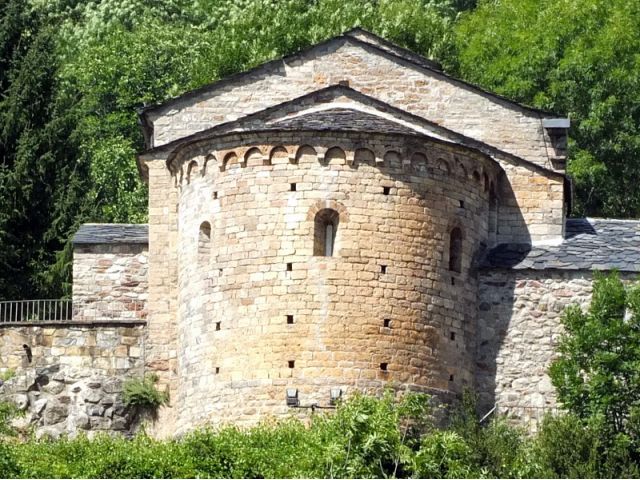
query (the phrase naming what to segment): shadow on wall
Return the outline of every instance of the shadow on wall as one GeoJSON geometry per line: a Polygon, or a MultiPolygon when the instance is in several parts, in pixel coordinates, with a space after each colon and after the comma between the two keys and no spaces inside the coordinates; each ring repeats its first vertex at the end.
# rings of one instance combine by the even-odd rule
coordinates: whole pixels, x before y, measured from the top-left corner
{"type": "MultiPolygon", "coordinates": [[[[509,252],[513,252],[499,268],[489,265],[488,259],[494,252],[504,250],[504,244],[496,245],[477,259],[478,293],[478,308],[476,316],[477,321],[475,389],[479,396],[478,407],[480,415],[485,415],[497,402],[497,392],[511,389],[510,385],[498,384],[499,371],[503,369],[503,351],[508,345],[515,305],[516,275],[509,269],[526,257],[531,249],[531,240],[526,223],[519,208],[513,208],[518,205],[514,192],[505,175],[501,175],[498,186],[499,212],[496,238],[501,239],[511,237],[518,240],[518,244],[510,244],[509,252]]],[[[528,368],[523,364],[522,369],[528,368]]]]}

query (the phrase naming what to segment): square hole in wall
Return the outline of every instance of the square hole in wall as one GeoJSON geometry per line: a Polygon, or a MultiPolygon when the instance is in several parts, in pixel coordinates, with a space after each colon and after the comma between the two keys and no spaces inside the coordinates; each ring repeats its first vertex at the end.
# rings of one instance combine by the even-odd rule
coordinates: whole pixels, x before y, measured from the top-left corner
{"type": "Polygon", "coordinates": [[[383,320],[383,326],[386,328],[391,328],[391,319],[387,319],[389,318],[383,320]]]}
{"type": "Polygon", "coordinates": [[[391,187],[387,186],[383,186],[383,195],[389,195],[390,193],[391,187]]]}
{"type": "Polygon", "coordinates": [[[450,340],[455,340],[456,336],[455,332],[451,331],[453,332],[450,332],[450,340]]]}
{"type": "Polygon", "coordinates": [[[385,265],[381,265],[380,267],[380,271],[382,274],[386,274],[387,272],[387,266],[385,265]]]}
{"type": "Polygon", "coordinates": [[[219,374],[220,372],[220,367],[215,367],[215,374],[219,374]]]}
{"type": "Polygon", "coordinates": [[[218,199],[218,192],[216,191],[214,191],[212,195],[212,196],[214,200],[218,199]]]}
{"type": "Polygon", "coordinates": [[[287,315],[286,318],[287,324],[294,324],[294,316],[292,315],[287,315]]]}
{"type": "Polygon", "coordinates": [[[449,381],[452,382],[454,381],[454,376],[455,375],[451,374],[449,376],[449,381]]]}
{"type": "Polygon", "coordinates": [[[464,209],[465,207],[465,202],[463,200],[459,200],[459,208],[460,208],[464,209]]]}
{"type": "Polygon", "coordinates": [[[295,361],[293,360],[289,360],[288,363],[288,368],[293,369],[295,366],[295,361]]]}
{"type": "Polygon", "coordinates": [[[383,371],[388,371],[388,363],[384,362],[382,363],[380,363],[380,370],[383,371]]]}
{"type": "Polygon", "coordinates": [[[455,286],[456,282],[455,283],[455,278],[453,277],[451,277],[451,285],[455,286]]]}
{"type": "Polygon", "coordinates": [[[217,322],[215,322],[215,329],[216,331],[220,331],[221,329],[221,322],[219,321],[217,322]]]}
{"type": "Polygon", "coordinates": [[[287,272],[291,272],[293,269],[293,264],[291,263],[287,263],[286,266],[286,270],[287,272]]]}
{"type": "Polygon", "coordinates": [[[294,191],[293,192],[297,191],[297,184],[295,183],[291,183],[290,186],[290,191],[294,191]]]}

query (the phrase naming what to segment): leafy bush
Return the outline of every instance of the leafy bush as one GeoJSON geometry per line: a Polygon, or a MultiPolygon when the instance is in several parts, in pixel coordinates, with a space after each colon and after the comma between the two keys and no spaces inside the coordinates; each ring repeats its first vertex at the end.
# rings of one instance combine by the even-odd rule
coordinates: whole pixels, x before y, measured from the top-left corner
{"type": "Polygon", "coordinates": [[[14,377],[16,373],[14,369],[9,368],[0,373],[0,379],[4,382],[8,381],[14,377]]]}
{"type": "Polygon", "coordinates": [[[468,443],[458,433],[450,431],[442,431],[431,434],[424,437],[416,457],[416,474],[421,478],[459,478],[478,477],[479,475],[472,460],[473,453],[468,443]]]}
{"type": "Polygon", "coordinates": [[[610,439],[603,423],[586,424],[574,415],[545,418],[537,435],[529,435],[499,419],[482,426],[466,408],[456,412],[451,426],[445,429],[435,428],[430,419],[431,411],[428,397],[410,394],[398,402],[388,393],[380,399],[360,395],[343,403],[336,412],[313,414],[307,423],[292,417],[281,421],[265,421],[250,429],[228,427],[217,430],[201,429],[174,440],[157,441],[141,433],[130,440],[102,435],[90,440],[86,438],[0,443],[0,477],[15,478],[351,478],[406,478],[411,477],[462,478],[617,477],[638,477],[640,473],[629,453],[628,438],[622,434],[610,439]]]}
{"type": "Polygon", "coordinates": [[[123,388],[124,394],[124,403],[128,406],[143,408],[154,410],[168,403],[168,392],[161,392],[155,387],[159,377],[153,373],[142,378],[133,378],[126,381],[123,388]]]}
{"type": "Polygon", "coordinates": [[[3,436],[14,436],[15,434],[14,430],[10,424],[11,420],[22,413],[18,409],[13,403],[1,401],[0,404],[0,438],[3,436]]]}

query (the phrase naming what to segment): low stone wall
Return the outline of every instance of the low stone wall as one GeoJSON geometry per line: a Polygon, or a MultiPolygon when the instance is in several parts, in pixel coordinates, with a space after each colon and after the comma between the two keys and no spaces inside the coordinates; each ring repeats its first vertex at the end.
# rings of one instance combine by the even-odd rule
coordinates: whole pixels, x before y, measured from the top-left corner
{"type": "MultiPolygon", "coordinates": [[[[547,412],[557,410],[555,391],[547,372],[555,354],[557,344],[562,333],[561,317],[567,306],[577,304],[587,309],[591,300],[593,275],[590,271],[530,270],[495,270],[480,272],[478,322],[476,387],[480,395],[481,408],[486,412],[496,404],[501,413],[511,414],[525,419],[540,418],[547,412]]],[[[638,274],[621,274],[622,280],[634,280],[638,274]]]]}
{"type": "Polygon", "coordinates": [[[17,427],[22,429],[35,428],[37,437],[46,436],[55,438],[63,434],[75,434],[80,430],[85,430],[90,436],[100,431],[130,433],[134,427],[135,413],[123,404],[122,392],[124,379],[132,377],[141,377],[144,373],[144,343],[145,321],[113,322],[108,323],[90,322],[0,324],[0,373],[9,378],[0,385],[0,401],[8,400],[15,402],[26,415],[18,420],[17,427]]]}

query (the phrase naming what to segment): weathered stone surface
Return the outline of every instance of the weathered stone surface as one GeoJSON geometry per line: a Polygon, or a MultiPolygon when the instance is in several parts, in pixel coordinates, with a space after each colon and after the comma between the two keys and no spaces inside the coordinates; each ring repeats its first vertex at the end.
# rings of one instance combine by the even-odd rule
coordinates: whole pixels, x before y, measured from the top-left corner
{"type": "MultiPolygon", "coordinates": [[[[146,318],[146,301],[148,292],[147,275],[147,243],[108,243],[92,244],[79,243],[74,250],[73,279],[74,283],[73,298],[75,308],[74,317],[80,320],[96,320],[108,321],[109,319],[124,320],[128,319],[139,320],[146,318]]],[[[114,348],[118,345],[107,337],[98,335],[98,346],[104,348],[114,348]]],[[[96,342],[95,337],[86,339],[90,343],[96,342]]]]}
{"type": "Polygon", "coordinates": [[[108,394],[121,392],[123,387],[123,383],[122,379],[116,378],[112,379],[111,379],[104,384],[103,389],[105,393],[110,393],[108,394]]]}
{"type": "Polygon", "coordinates": [[[27,395],[23,394],[14,394],[10,399],[10,401],[16,405],[18,409],[22,411],[26,410],[29,405],[29,400],[27,395]]]}
{"type": "MultiPolygon", "coordinates": [[[[483,407],[488,410],[495,404],[502,410],[527,418],[539,419],[547,412],[557,409],[555,391],[547,374],[547,370],[555,355],[555,348],[562,333],[560,318],[567,306],[577,304],[586,309],[591,300],[593,273],[584,271],[484,270],[480,274],[479,295],[490,308],[478,311],[477,364],[476,384],[483,407]]],[[[625,280],[635,280],[635,274],[622,274],[625,280]]]]}
{"type": "Polygon", "coordinates": [[[43,398],[37,400],[33,402],[30,402],[33,406],[32,412],[37,415],[42,414],[46,407],[48,402],[48,398],[43,398]]]}
{"type": "Polygon", "coordinates": [[[123,346],[125,339],[127,348],[133,345],[141,347],[143,343],[144,327],[140,325],[65,325],[55,324],[50,327],[38,326],[0,327],[0,358],[12,365],[19,364],[12,358],[23,355],[22,342],[28,342],[32,345],[33,365],[14,367],[15,375],[0,388],[0,400],[11,400],[25,411],[24,424],[18,427],[26,431],[28,425],[35,425],[37,435],[57,438],[61,434],[74,434],[79,429],[85,430],[99,428],[110,431],[110,419],[116,409],[130,425],[129,417],[135,413],[124,408],[121,401],[124,378],[142,376],[144,358],[128,359],[126,366],[118,362],[119,358],[114,356],[114,349],[123,346]],[[109,339],[109,347],[102,347],[96,342],[91,350],[76,350],[78,345],[97,337],[109,339]],[[72,337],[76,342],[62,342],[57,340],[72,337]],[[101,420],[92,423],[88,420],[90,416],[101,420]],[[107,408],[110,413],[105,417],[107,408]]]}
{"type": "Polygon", "coordinates": [[[86,391],[84,395],[84,401],[88,403],[93,403],[95,404],[100,402],[102,398],[102,393],[99,391],[94,390],[96,389],[91,389],[87,391],[86,391]]]}
{"type": "Polygon", "coordinates": [[[89,418],[86,414],[82,413],[79,413],[79,414],[75,416],[73,420],[75,424],[76,428],[83,430],[88,430],[91,426],[89,418]]]}
{"type": "Polygon", "coordinates": [[[64,382],[59,381],[55,380],[50,380],[46,385],[42,387],[42,391],[54,395],[56,395],[60,393],[65,389],[65,385],[64,382]]]}
{"type": "Polygon", "coordinates": [[[69,409],[67,405],[62,404],[58,402],[49,402],[45,410],[43,418],[45,425],[53,425],[61,422],[66,419],[69,413],[69,409]]]}

